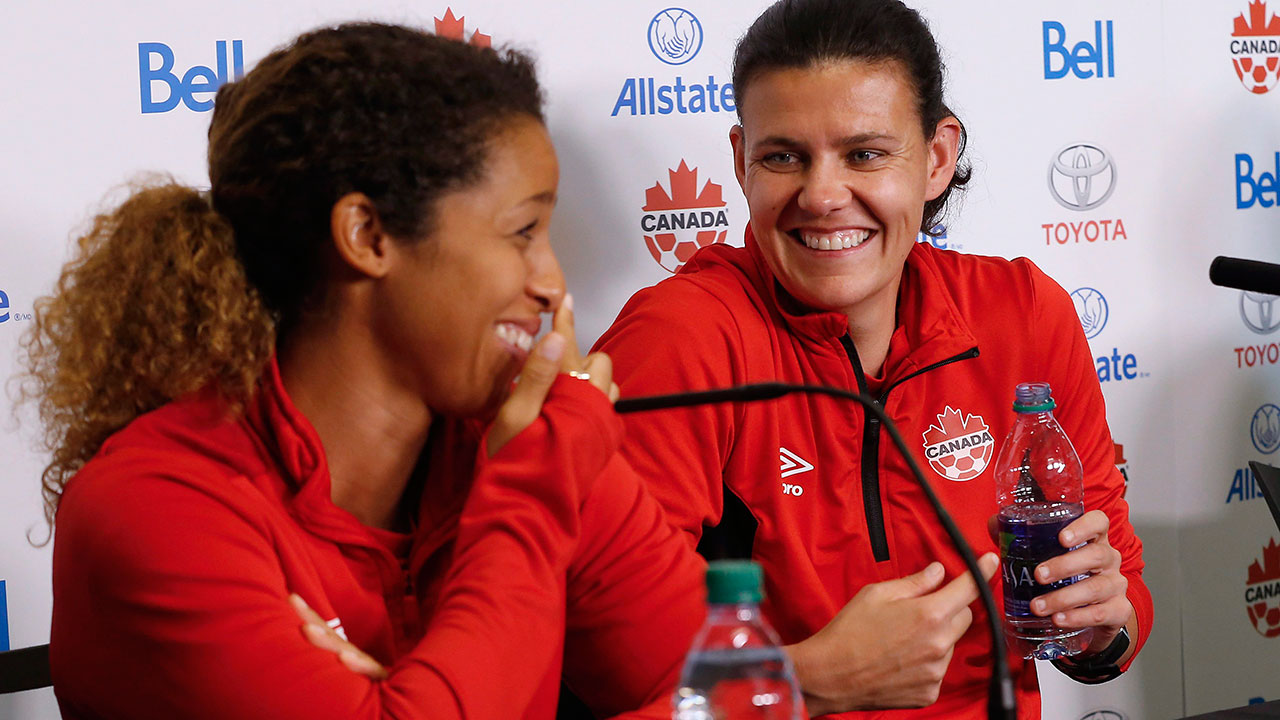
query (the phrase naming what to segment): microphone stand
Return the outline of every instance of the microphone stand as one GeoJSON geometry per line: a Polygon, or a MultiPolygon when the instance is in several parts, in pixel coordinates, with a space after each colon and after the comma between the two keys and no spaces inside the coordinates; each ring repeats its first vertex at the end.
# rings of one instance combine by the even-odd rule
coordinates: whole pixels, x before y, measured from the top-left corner
{"type": "Polygon", "coordinates": [[[824,395],[852,400],[859,403],[881,421],[931,504],[945,530],[962,557],[978,588],[982,602],[987,611],[989,628],[992,639],[993,667],[988,700],[988,717],[992,720],[1016,720],[1016,703],[1003,635],[991,589],[983,580],[973,551],[936,495],[907,447],[895,425],[876,401],[869,396],[833,387],[767,382],[720,389],[620,399],[615,402],[615,411],[621,414],[727,402],[746,402],[774,399],[793,393],[824,395]]]}

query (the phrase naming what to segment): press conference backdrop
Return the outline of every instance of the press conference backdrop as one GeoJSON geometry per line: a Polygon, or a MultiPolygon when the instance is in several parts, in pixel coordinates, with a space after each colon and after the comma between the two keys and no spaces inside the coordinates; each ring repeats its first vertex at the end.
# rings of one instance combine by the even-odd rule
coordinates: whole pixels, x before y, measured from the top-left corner
{"type": "MultiPolygon", "coordinates": [[[[1280,461],[1280,311],[1274,299],[1209,286],[1206,267],[1218,253],[1280,262],[1280,0],[1075,0],[1068,2],[916,0],[947,52],[950,103],[968,127],[975,179],[938,239],[921,239],[958,252],[1032,258],[1073,295],[1094,353],[1135,524],[1146,545],[1147,579],[1157,602],[1156,627],[1144,653],[1127,676],[1101,687],[1080,687],[1043,667],[1044,716],[1053,720],[1169,718],[1280,697],[1280,537],[1246,465],[1248,460],[1280,461]]],[[[481,43],[518,46],[536,54],[549,99],[548,121],[562,162],[561,198],[552,230],[578,308],[580,338],[597,338],[633,291],[666,278],[698,247],[717,242],[740,244],[747,213],[733,174],[727,133],[735,118],[729,65],[734,42],[767,1],[671,0],[584,3],[555,0],[328,0],[196,3],[133,0],[113,3],[7,3],[0,11],[0,157],[0,376],[13,374],[17,342],[68,255],[71,228],[83,226],[110,188],[152,170],[205,186],[205,136],[215,86],[239,75],[273,47],[314,26],[362,17],[411,24],[481,43]]],[[[16,429],[4,414],[0,530],[0,639],[16,648],[48,641],[51,549],[29,544],[43,537],[38,478],[43,462],[28,409],[16,429]]],[[[51,691],[0,698],[0,718],[57,718],[51,691]]],[[[1032,331],[1010,319],[1011,338],[1032,331]]]]}

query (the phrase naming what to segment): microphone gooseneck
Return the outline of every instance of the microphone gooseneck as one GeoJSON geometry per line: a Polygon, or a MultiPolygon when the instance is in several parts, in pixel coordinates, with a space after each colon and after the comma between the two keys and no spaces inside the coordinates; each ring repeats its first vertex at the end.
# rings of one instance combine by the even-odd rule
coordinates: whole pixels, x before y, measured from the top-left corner
{"type": "Polygon", "coordinates": [[[902,455],[977,584],[982,602],[987,611],[989,628],[992,639],[993,671],[988,698],[988,717],[994,720],[1016,720],[1016,703],[1003,635],[993,595],[988,584],[984,582],[973,551],[942,504],[908,449],[897,428],[877,402],[869,396],[834,387],[767,382],[719,389],[620,399],[614,405],[615,411],[621,414],[729,402],[747,402],[772,399],[795,393],[824,395],[856,401],[875,415],[883,424],[895,446],[902,455]]]}

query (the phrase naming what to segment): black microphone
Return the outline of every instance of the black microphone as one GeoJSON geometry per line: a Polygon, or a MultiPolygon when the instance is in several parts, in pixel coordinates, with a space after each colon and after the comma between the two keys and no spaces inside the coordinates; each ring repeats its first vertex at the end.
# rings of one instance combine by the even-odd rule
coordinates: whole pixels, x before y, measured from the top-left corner
{"type": "Polygon", "coordinates": [[[1214,285],[1265,294],[1280,295],[1280,265],[1251,260],[1219,256],[1212,261],[1209,271],[1210,280],[1214,285]]]}
{"type": "Polygon", "coordinates": [[[907,447],[894,423],[875,400],[869,396],[838,388],[816,385],[798,385],[775,382],[767,382],[727,388],[620,399],[615,402],[614,408],[619,414],[728,402],[747,402],[778,398],[791,393],[817,394],[853,400],[875,415],[885,427],[898,451],[902,455],[977,584],[983,604],[988,614],[988,624],[992,639],[993,671],[989,689],[988,716],[991,720],[1016,720],[1016,702],[1002,629],[991,589],[983,579],[973,551],[936,495],[907,447]]]}

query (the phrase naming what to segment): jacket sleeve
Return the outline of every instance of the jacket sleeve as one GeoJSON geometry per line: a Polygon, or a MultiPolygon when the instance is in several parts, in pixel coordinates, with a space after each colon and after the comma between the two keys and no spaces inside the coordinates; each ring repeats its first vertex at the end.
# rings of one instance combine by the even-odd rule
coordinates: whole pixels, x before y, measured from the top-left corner
{"type": "Polygon", "coordinates": [[[1127,596],[1134,608],[1139,626],[1134,654],[1122,669],[1126,669],[1149,636],[1153,621],[1153,599],[1143,580],[1142,544],[1131,523],[1123,476],[1116,467],[1114,444],[1106,419],[1106,409],[1092,354],[1070,297],[1061,287],[1031,263],[1027,263],[1035,292],[1036,324],[1033,328],[1041,357],[1046,358],[1049,380],[1059,407],[1054,413],[1076,450],[1084,469],[1085,510],[1101,509],[1110,519],[1108,541],[1122,556],[1121,571],[1128,581],[1127,596]]]}
{"type": "Polygon", "coordinates": [[[670,718],[672,697],[687,651],[705,616],[704,561],[687,546],[680,533],[668,524],[659,506],[620,454],[614,456],[584,506],[580,546],[569,571],[564,674],[565,684],[591,708],[596,717],[609,717],[625,712],[632,718],[647,716],[641,709],[649,704],[649,713],[670,718]]]}
{"type": "Polygon", "coordinates": [[[513,717],[528,703],[558,654],[563,631],[564,577],[579,535],[581,500],[621,439],[618,423],[597,422],[609,405],[600,393],[568,399],[554,389],[541,417],[492,458],[482,456],[460,520],[453,562],[430,627],[418,645],[392,667],[386,681],[374,681],[347,670],[332,653],[312,646],[301,633],[300,622],[287,602],[288,588],[273,533],[279,510],[260,501],[243,478],[218,478],[200,458],[148,450],[121,450],[95,468],[93,462],[69,486],[58,514],[54,569],[55,604],[51,660],[58,699],[68,717],[237,719],[493,719],[513,717]]]}
{"type": "MultiPolygon", "coordinates": [[[[610,354],[622,398],[726,387],[745,382],[742,340],[727,308],[711,293],[678,276],[634,295],[593,349],[610,354]]],[[[733,447],[739,409],[729,403],[639,413],[625,416],[626,436],[622,454],[647,485],[673,525],[686,533],[691,548],[697,545],[704,527],[719,525],[724,506],[723,471],[733,447]]]]}

